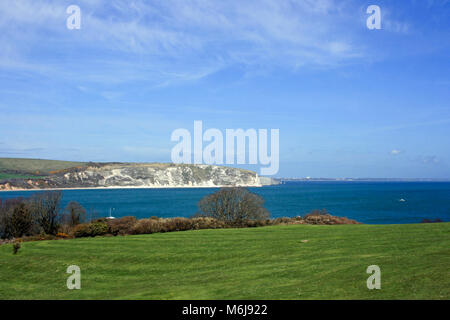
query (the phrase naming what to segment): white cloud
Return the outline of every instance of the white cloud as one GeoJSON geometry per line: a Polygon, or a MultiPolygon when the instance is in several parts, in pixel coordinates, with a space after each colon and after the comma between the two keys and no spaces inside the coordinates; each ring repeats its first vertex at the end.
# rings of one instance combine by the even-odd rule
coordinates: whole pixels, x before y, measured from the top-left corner
{"type": "Polygon", "coordinates": [[[438,156],[425,156],[421,157],[421,162],[423,162],[425,164],[436,164],[440,162],[440,160],[436,157],[438,156]]]}
{"type": "Polygon", "coordinates": [[[0,68],[5,68],[25,70],[53,77],[64,77],[75,80],[82,71],[82,77],[88,81],[102,83],[144,80],[153,82],[157,85],[165,85],[182,81],[198,80],[231,65],[240,64],[251,66],[280,67],[293,69],[309,65],[334,66],[363,56],[362,49],[353,44],[351,32],[341,24],[347,17],[344,2],[334,0],[297,1],[285,0],[263,0],[256,2],[238,0],[222,1],[193,0],[179,1],[174,0],[158,1],[78,1],[82,13],[81,30],[69,31],[65,26],[67,3],[59,1],[24,0],[20,1],[1,1],[0,8],[2,34],[0,38],[5,49],[1,54],[0,68]],[[61,60],[41,58],[37,61],[35,50],[41,51],[42,55],[60,52],[61,60]]]}
{"type": "Polygon", "coordinates": [[[404,152],[398,149],[394,149],[391,151],[391,155],[398,155],[404,152]]]}

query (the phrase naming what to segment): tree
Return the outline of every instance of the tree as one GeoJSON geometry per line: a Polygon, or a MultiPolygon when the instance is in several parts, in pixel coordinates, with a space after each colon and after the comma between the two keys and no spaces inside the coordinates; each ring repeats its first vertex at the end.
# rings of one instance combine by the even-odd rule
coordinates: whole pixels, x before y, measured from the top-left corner
{"type": "Polygon", "coordinates": [[[30,201],[33,213],[36,218],[38,223],[42,229],[46,234],[56,234],[58,227],[58,221],[60,217],[60,202],[62,195],[60,191],[54,191],[50,192],[38,193],[33,195],[30,201]]]}
{"type": "Polygon", "coordinates": [[[62,222],[67,225],[72,227],[79,224],[84,223],[86,219],[86,212],[85,208],[75,201],[70,201],[65,208],[63,213],[62,222]]]}
{"type": "Polygon", "coordinates": [[[24,201],[16,206],[13,210],[10,220],[10,222],[7,228],[10,234],[14,237],[20,237],[24,235],[28,235],[32,233],[31,232],[33,225],[33,217],[29,207],[24,201]]]}
{"type": "Polygon", "coordinates": [[[0,238],[8,238],[13,237],[20,236],[24,234],[30,233],[34,222],[30,209],[28,205],[23,198],[14,198],[12,199],[0,200],[0,238]],[[31,225],[29,228],[29,223],[31,225]]]}
{"type": "Polygon", "coordinates": [[[264,220],[269,218],[270,214],[264,206],[264,199],[258,195],[250,192],[248,189],[239,187],[233,187],[231,188],[222,188],[218,191],[205,197],[199,201],[198,206],[200,211],[198,215],[201,216],[211,217],[216,219],[233,223],[238,223],[247,220],[264,220]]]}

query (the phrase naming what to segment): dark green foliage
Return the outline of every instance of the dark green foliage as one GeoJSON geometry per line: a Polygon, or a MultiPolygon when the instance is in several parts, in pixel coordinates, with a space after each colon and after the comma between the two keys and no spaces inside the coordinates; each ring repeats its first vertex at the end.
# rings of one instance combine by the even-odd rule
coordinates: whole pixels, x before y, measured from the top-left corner
{"type": "Polygon", "coordinates": [[[21,203],[15,207],[12,214],[7,227],[8,232],[11,236],[16,237],[20,237],[24,235],[30,235],[33,225],[33,216],[28,205],[25,203],[21,203]]]}
{"type": "Polygon", "coordinates": [[[100,222],[95,222],[91,223],[85,224],[80,224],[74,227],[73,232],[75,237],[93,237],[107,234],[108,232],[108,226],[106,223],[100,222]]]}

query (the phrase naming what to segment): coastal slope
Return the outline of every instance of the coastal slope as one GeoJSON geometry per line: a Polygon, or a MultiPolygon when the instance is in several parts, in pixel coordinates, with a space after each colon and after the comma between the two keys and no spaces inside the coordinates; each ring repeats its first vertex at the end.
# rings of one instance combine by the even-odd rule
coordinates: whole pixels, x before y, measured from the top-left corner
{"type": "Polygon", "coordinates": [[[0,181],[0,190],[46,189],[71,188],[159,188],[182,187],[224,187],[229,186],[258,187],[264,185],[276,184],[272,178],[260,177],[253,171],[235,168],[211,165],[200,165],[157,163],[85,163],[81,165],[54,171],[45,176],[36,176],[25,179],[8,179],[0,181]]]}

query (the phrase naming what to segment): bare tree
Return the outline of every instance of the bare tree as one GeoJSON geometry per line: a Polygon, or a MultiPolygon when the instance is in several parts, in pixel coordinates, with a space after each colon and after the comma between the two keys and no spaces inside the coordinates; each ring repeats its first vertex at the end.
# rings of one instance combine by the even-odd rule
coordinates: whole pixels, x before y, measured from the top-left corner
{"type": "Polygon", "coordinates": [[[63,214],[62,218],[62,222],[67,225],[72,227],[81,223],[84,223],[86,219],[86,212],[85,208],[75,201],[70,201],[65,208],[63,214]]]}
{"type": "Polygon", "coordinates": [[[211,217],[216,219],[233,223],[238,223],[247,220],[262,220],[270,218],[270,214],[264,206],[264,199],[258,195],[250,192],[248,189],[239,187],[235,187],[231,188],[223,188],[213,194],[205,196],[204,198],[199,201],[198,206],[200,211],[198,215],[203,216],[211,217]]]}
{"type": "Polygon", "coordinates": [[[62,195],[60,191],[54,191],[50,192],[38,193],[33,195],[30,201],[31,205],[32,211],[38,223],[44,232],[48,234],[56,234],[58,227],[58,223],[60,212],[60,202],[62,195]]]}

